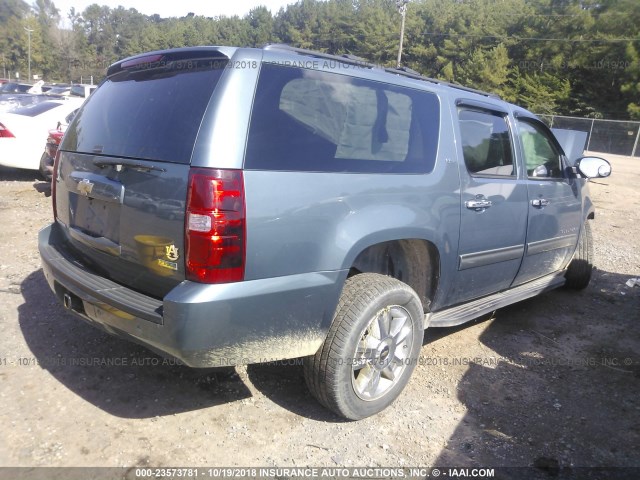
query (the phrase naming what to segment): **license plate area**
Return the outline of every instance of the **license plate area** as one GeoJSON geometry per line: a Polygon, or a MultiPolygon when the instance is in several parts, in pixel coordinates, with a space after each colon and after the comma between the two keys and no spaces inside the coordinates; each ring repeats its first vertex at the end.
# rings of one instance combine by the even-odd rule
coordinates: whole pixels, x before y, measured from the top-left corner
{"type": "Polygon", "coordinates": [[[117,204],[97,199],[76,195],[76,204],[75,209],[72,208],[71,226],[76,228],[87,234],[96,237],[103,237],[117,244],[119,243],[120,221],[120,204],[117,204]]]}
{"type": "Polygon", "coordinates": [[[108,240],[115,244],[119,244],[120,217],[124,194],[124,185],[117,179],[95,173],[78,170],[74,170],[70,173],[65,182],[70,195],[70,226],[89,236],[108,240]]]}

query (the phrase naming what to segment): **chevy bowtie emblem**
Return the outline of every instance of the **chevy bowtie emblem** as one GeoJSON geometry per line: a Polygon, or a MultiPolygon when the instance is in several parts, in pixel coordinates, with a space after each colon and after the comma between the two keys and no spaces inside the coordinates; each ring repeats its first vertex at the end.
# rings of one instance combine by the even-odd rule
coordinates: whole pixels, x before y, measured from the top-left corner
{"type": "Polygon", "coordinates": [[[83,179],[83,180],[79,182],[77,186],[77,190],[82,194],[86,196],[87,196],[91,193],[94,186],[94,183],[91,182],[87,179],[83,179]]]}

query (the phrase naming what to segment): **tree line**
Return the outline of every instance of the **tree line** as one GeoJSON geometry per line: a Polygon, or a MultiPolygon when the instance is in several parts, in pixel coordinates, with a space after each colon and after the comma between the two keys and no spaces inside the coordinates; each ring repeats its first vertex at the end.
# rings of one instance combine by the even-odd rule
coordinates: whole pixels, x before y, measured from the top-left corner
{"type": "MultiPolygon", "coordinates": [[[[413,0],[408,4],[402,64],[428,76],[496,93],[537,113],[618,119],[640,119],[640,2],[635,0],[444,0],[413,0]]],[[[269,43],[281,43],[338,54],[348,53],[385,66],[396,66],[401,18],[395,0],[301,0],[273,14],[264,7],[256,7],[245,16],[209,18],[192,14],[179,18],[163,18],[158,15],[145,15],[131,8],[91,5],[83,11],[60,12],[52,0],[37,0],[31,5],[22,0],[3,0],[0,4],[0,51],[4,75],[26,79],[29,43],[27,29],[31,30],[31,72],[50,82],[97,82],[104,77],[106,67],[115,61],[144,51],[198,45],[260,46],[269,43]]]]}

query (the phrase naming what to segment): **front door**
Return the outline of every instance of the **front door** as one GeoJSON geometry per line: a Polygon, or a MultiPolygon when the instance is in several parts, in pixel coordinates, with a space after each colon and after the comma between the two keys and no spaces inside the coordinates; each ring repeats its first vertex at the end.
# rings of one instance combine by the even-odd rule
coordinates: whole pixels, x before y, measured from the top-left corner
{"type": "Polygon", "coordinates": [[[528,201],[528,221],[525,258],[513,285],[518,285],[554,272],[563,269],[570,260],[577,244],[582,222],[582,215],[580,193],[575,180],[567,171],[566,160],[561,148],[552,134],[545,125],[534,118],[517,117],[517,126],[520,148],[526,166],[528,201]]]}

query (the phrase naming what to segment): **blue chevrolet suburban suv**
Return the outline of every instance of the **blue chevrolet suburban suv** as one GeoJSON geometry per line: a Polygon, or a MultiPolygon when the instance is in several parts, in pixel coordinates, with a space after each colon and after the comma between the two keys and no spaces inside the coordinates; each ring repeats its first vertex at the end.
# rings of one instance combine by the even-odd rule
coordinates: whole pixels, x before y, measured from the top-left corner
{"type": "Polygon", "coordinates": [[[587,188],[587,178],[610,175],[608,162],[591,156],[570,163],[553,134],[533,114],[490,94],[434,80],[405,69],[386,69],[349,56],[341,57],[273,44],[262,49],[219,47],[184,48],[142,54],[112,64],[104,81],[75,116],[57,153],[52,184],[55,222],[40,232],[39,247],[48,284],[66,308],[89,323],[195,367],[225,366],[304,357],[306,383],[320,403],[348,419],[360,419],[383,410],[402,392],[417,362],[425,328],[458,325],[493,310],[559,286],[586,288],[591,274],[591,237],[588,223],[595,213],[587,188]]]}

